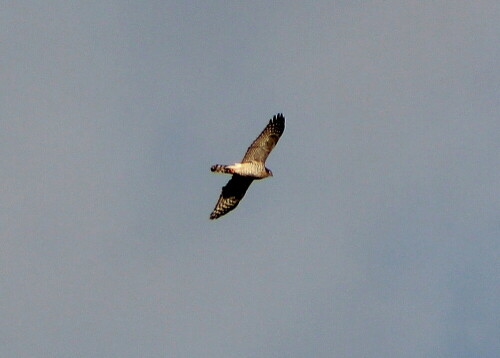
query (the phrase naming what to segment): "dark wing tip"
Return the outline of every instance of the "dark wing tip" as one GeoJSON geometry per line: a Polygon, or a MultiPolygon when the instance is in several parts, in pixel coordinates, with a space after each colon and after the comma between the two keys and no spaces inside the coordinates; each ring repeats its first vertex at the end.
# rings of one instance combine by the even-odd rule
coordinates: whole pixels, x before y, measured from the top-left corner
{"type": "Polygon", "coordinates": [[[210,217],[210,221],[211,220],[217,219],[223,215],[225,214],[220,211],[214,209],[212,213],[211,212],[209,219],[210,217]]]}
{"type": "Polygon", "coordinates": [[[285,118],[282,113],[277,113],[279,114],[274,115],[272,119],[269,122],[270,126],[271,124],[273,128],[277,129],[280,133],[280,134],[284,131],[285,125],[285,118]]]}
{"type": "Polygon", "coordinates": [[[282,113],[277,113],[279,114],[274,115],[272,119],[272,120],[269,121],[271,122],[284,122],[285,120],[285,118],[282,113]]]}
{"type": "Polygon", "coordinates": [[[269,124],[272,124],[284,129],[285,125],[285,118],[282,113],[277,113],[279,114],[274,115],[272,119],[269,122],[269,124]]]}

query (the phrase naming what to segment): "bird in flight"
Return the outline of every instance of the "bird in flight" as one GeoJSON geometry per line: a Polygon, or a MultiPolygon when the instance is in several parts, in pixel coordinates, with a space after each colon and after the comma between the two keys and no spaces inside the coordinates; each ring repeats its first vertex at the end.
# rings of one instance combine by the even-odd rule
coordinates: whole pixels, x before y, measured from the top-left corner
{"type": "Polygon", "coordinates": [[[245,194],[251,183],[255,180],[259,180],[273,175],[271,170],[265,167],[265,162],[271,151],[275,147],[285,128],[285,117],[280,113],[272,118],[262,132],[253,142],[247,150],[241,162],[230,165],[224,165],[216,164],[211,167],[212,172],[219,173],[232,174],[232,177],[226,185],[222,188],[222,192],[215,207],[210,216],[211,220],[216,219],[235,209],[245,194]]]}

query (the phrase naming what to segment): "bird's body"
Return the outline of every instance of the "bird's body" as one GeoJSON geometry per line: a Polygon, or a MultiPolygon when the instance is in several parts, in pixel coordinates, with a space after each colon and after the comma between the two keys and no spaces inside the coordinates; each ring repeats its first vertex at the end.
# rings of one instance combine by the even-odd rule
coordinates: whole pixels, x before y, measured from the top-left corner
{"type": "Polygon", "coordinates": [[[259,162],[248,162],[246,163],[237,163],[230,165],[223,165],[217,164],[211,167],[211,171],[213,172],[231,174],[237,174],[243,176],[250,177],[257,180],[265,178],[272,175],[269,169],[266,168],[263,163],[259,162]]]}
{"type": "Polygon", "coordinates": [[[210,219],[216,219],[234,209],[243,197],[253,180],[259,180],[273,175],[271,171],[265,167],[265,162],[268,156],[277,143],[285,128],[285,119],[282,114],[278,114],[271,119],[266,127],[247,150],[241,162],[230,165],[225,165],[217,164],[210,167],[212,172],[228,174],[233,174],[231,179],[223,189],[218,201],[213,211],[210,216],[210,219]]]}

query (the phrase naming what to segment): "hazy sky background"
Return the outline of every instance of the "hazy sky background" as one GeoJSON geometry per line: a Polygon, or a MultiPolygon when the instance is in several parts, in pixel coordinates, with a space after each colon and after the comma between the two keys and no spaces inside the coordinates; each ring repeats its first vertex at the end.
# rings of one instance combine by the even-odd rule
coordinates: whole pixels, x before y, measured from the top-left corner
{"type": "Polygon", "coordinates": [[[497,357],[500,350],[499,258],[500,216],[500,3],[496,1],[349,1],[274,1],[235,2],[217,1],[4,1],[0,13],[0,149],[1,210],[0,223],[0,357],[497,357]],[[267,162],[275,177],[253,184],[239,208],[215,222],[207,219],[228,177],[209,173],[211,164],[236,162],[272,116],[281,111],[287,118],[285,134],[267,162]]]}

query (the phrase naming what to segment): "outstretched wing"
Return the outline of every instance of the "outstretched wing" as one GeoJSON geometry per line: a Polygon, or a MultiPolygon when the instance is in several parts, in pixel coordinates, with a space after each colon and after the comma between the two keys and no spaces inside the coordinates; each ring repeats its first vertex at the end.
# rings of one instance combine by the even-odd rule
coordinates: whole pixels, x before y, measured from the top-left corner
{"type": "Polygon", "coordinates": [[[227,184],[222,188],[222,192],[216,205],[213,211],[210,216],[210,220],[216,219],[235,209],[245,194],[253,180],[253,178],[240,176],[241,175],[234,174],[227,184]]]}
{"type": "Polygon", "coordinates": [[[254,161],[264,163],[272,150],[274,148],[283,132],[285,127],[285,119],[282,113],[276,115],[270,120],[268,124],[258,137],[254,141],[248,149],[242,160],[243,163],[254,161]]]}

